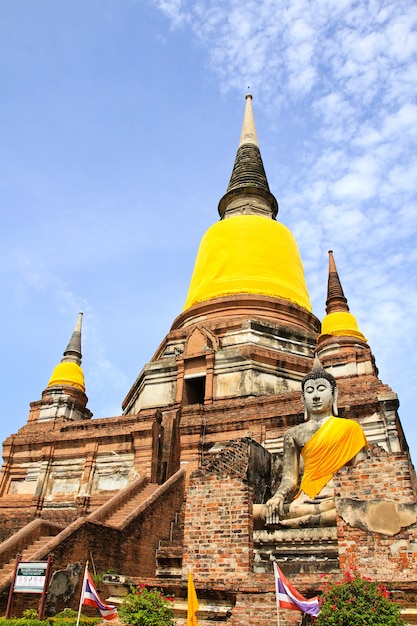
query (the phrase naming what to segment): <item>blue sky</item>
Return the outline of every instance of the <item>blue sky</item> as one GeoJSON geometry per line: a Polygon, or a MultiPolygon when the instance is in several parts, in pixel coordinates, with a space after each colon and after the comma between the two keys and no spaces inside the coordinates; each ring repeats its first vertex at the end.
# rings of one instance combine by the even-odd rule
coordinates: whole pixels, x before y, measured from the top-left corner
{"type": "Polygon", "coordinates": [[[417,200],[417,7],[413,0],[317,0],[245,0],[0,0],[0,242],[0,314],[3,350],[0,431],[1,441],[26,423],[30,401],[39,399],[68,341],[80,310],[84,311],[83,362],[90,408],[96,417],[121,414],[121,402],[145,363],[150,359],[184,304],[199,241],[207,228],[217,220],[217,203],[226,190],[236,152],[248,86],[253,94],[258,136],[269,184],[281,207],[277,218],[293,231],[299,246],[315,314],[322,320],[326,300],[328,249],[332,249],[350,308],[373,350],[381,379],[400,395],[400,416],[415,462],[417,457],[417,426],[415,418],[417,274],[416,270],[417,200]]]}

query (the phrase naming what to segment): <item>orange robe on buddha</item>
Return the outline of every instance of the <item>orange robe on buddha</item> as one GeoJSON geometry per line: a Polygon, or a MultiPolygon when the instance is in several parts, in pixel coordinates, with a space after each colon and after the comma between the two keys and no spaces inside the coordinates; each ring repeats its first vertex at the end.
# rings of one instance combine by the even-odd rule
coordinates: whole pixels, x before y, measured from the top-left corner
{"type": "Polygon", "coordinates": [[[299,493],[302,491],[312,498],[319,494],[321,490],[338,470],[351,460],[363,448],[369,446],[361,426],[355,421],[342,418],[330,417],[319,429],[304,446],[301,451],[304,462],[304,472],[301,483],[299,493]]]}

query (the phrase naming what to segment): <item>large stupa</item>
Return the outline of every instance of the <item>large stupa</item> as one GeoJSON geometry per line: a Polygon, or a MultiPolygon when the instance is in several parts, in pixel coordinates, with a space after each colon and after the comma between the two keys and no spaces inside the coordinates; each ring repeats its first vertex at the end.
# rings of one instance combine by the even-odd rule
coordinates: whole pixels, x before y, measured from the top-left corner
{"type": "MultiPolygon", "coordinates": [[[[38,561],[54,554],[53,573],[69,584],[51,584],[47,610],[51,613],[67,606],[78,607],[83,565],[88,558],[102,579],[102,597],[118,602],[116,593],[131,583],[156,586],[175,596],[174,606],[178,626],[185,625],[188,571],[192,572],[199,602],[198,623],[265,626],[277,622],[273,562],[277,563],[299,591],[308,597],[320,593],[323,577],[334,582],[353,568],[387,586],[392,596],[401,601],[407,624],[416,623],[417,565],[416,478],[398,413],[398,397],[378,376],[375,359],[344,294],[332,251],[329,255],[326,314],[322,321],[313,313],[300,255],[293,235],[278,218],[278,202],[270,190],[260,152],[252,108],[252,96],[247,95],[240,143],[228,187],[218,206],[220,218],[202,237],[185,304],[148,364],[144,365],[123,401],[120,416],[94,419],[87,405],[87,385],[81,367],[81,313],[65,352],[38,400],[32,402],[27,423],[4,441],[0,493],[0,602],[5,609],[17,554],[25,560],[38,561]],[[369,444],[368,457],[353,467],[343,467],[332,477],[333,516],[286,526],[279,518],[260,522],[254,513],[274,493],[281,477],[284,434],[305,420],[300,381],[311,370],[315,357],[337,381],[339,417],[359,422],[369,444]]],[[[281,612],[281,626],[302,623],[299,612],[281,612]]],[[[22,596],[14,604],[18,615],[34,601],[22,596]]]]}

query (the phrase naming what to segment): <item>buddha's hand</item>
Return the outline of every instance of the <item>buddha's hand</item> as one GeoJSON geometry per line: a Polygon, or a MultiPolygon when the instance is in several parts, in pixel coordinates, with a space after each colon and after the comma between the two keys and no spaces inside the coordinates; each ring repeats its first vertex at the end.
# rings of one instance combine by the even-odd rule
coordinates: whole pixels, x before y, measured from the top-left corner
{"type": "Polygon", "coordinates": [[[285,497],[282,493],[277,492],[273,497],[268,500],[264,506],[263,517],[265,519],[273,514],[280,516],[282,516],[285,497]]]}

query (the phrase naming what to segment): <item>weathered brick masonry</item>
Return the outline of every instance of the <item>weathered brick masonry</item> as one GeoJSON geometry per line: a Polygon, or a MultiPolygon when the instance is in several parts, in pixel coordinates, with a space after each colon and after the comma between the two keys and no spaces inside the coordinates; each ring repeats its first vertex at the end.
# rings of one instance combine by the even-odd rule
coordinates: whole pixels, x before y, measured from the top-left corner
{"type": "MultiPolygon", "coordinates": [[[[364,575],[374,579],[379,579],[384,571],[384,578],[393,586],[403,581],[415,584],[417,568],[417,524],[413,525],[396,533],[393,537],[378,533],[373,533],[350,525],[344,521],[343,517],[338,516],[339,559],[342,571],[356,569],[364,575]]],[[[407,455],[399,454],[388,454],[376,446],[373,450],[370,458],[354,468],[342,468],[335,481],[335,493],[338,498],[360,501],[396,502],[403,504],[413,505],[416,499],[414,473],[407,455]]],[[[388,515],[394,515],[389,508],[388,515]]]]}

